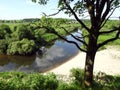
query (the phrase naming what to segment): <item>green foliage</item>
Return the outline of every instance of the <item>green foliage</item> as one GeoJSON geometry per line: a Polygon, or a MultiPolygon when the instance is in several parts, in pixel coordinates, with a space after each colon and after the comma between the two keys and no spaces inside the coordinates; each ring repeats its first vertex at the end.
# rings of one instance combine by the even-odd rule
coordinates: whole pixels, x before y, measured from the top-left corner
{"type": "Polygon", "coordinates": [[[82,85],[84,77],[84,71],[81,69],[77,68],[73,68],[72,70],[71,68],[71,76],[75,78],[74,80],[75,84],[83,86],[82,85]]]}
{"type": "Polygon", "coordinates": [[[0,54],[5,54],[6,53],[7,45],[6,41],[4,40],[0,40],[0,54]]]}
{"type": "Polygon", "coordinates": [[[44,15],[41,19],[41,22],[40,22],[42,26],[53,26],[54,19],[50,18],[46,18],[44,15]]]}
{"type": "Polygon", "coordinates": [[[0,80],[1,78],[0,83],[0,89],[3,90],[9,90],[7,89],[14,90],[18,90],[19,89],[24,90],[24,84],[22,82],[22,78],[26,76],[27,75],[21,72],[1,72],[0,75],[0,80]]]}
{"type": "Polygon", "coordinates": [[[23,55],[32,54],[35,50],[36,52],[36,47],[37,49],[35,42],[32,40],[24,39],[20,41],[17,41],[13,42],[8,45],[7,54],[10,55],[18,54],[23,55]]]}
{"type": "Polygon", "coordinates": [[[51,73],[51,74],[44,75],[37,73],[32,74],[28,74],[21,72],[1,72],[0,75],[0,90],[9,90],[7,89],[12,90],[56,90],[56,89],[58,86],[58,80],[56,78],[55,74],[51,73]]]}
{"type": "Polygon", "coordinates": [[[34,35],[35,41],[40,43],[41,45],[42,43],[42,42],[46,41],[41,37],[46,33],[46,29],[37,29],[35,30],[34,31],[34,35]]]}
{"type": "MultiPolygon", "coordinates": [[[[118,27],[120,24],[119,20],[108,20],[104,27],[100,30],[103,31],[107,31],[111,30],[115,27],[118,27]]],[[[97,41],[98,44],[103,42],[104,41],[109,39],[115,37],[116,33],[117,32],[111,33],[107,34],[109,33],[101,35],[98,37],[98,43],[97,41]]],[[[107,43],[110,45],[120,45],[120,39],[118,38],[117,40],[107,43]]],[[[83,36],[85,36],[89,35],[87,31],[81,28],[83,36]]],[[[88,20],[83,21],[85,22],[87,26],[90,26],[90,21],[88,20]]],[[[86,37],[84,38],[85,42],[89,43],[88,42],[88,37],[86,37]]],[[[103,49],[106,47],[104,46],[99,49],[99,50],[103,49]]],[[[85,49],[87,48],[85,46],[81,46],[85,49]]]]}
{"type": "Polygon", "coordinates": [[[70,83],[68,84],[64,82],[60,82],[58,87],[57,90],[82,90],[81,86],[77,85],[74,83],[70,83]]]}
{"type": "Polygon", "coordinates": [[[120,76],[116,76],[106,75],[105,73],[99,72],[95,77],[94,75],[94,80],[95,84],[94,85],[92,88],[84,88],[83,89],[82,84],[78,84],[79,81],[81,83],[83,80],[83,70],[76,68],[78,69],[74,69],[70,70],[72,71],[72,76],[76,78],[71,83],[60,81],[57,80],[57,76],[55,74],[51,73],[45,75],[38,73],[33,73],[29,74],[21,72],[0,72],[0,90],[9,90],[7,89],[12,90],[112,90],[110,89],[115,90],[119,90],[120,86],[120,76]],[[76,82],[77,80],[77,84],[76,82]]]}
{"type": "Polygon", "coordinates": [[[56,89],[58,86],[58,82],[55,75],[53,74],[43,75],[39,74],[35,73],[37,74],[32,74],[27,77],[25,82],[27,82],[26,85],[31,87],[29,88],[32,90],[56,90],[56,89]]]}
{"type": "MultiPolygon", "coordinates": [[[[39,0],[39,2],[38,3],[42,5],[44,5],[48,3],[46,2],[50,0],[39,0]]],[[[37,2],[37,0],[32,0],[32,2],[37,2]]]]}
{"type": "Polygon", "coordinates": [[[20,25],[16,27],[16,31],[13,32],[12,35],[13,38],[17,38],[18,40],[22,40],[24,38],[28,38],[28,39],[32,37],[30,36],[32,36],[30,31],[28,30],[27,26],[20,24],[22,25],[20,25]]]}
{"type": "MultiPolygon", "coordinates": [[[[75,28],[79,26],[75,24],[74,25],[70,24],[66,24],[71,21],[66,19],[60,19],[62,18],[58,19],[48,18],[43,16],[40,21],[38,19],[36,22],[28,23],[29,22],[25,23],[12,23],[12,21],[9,21],[9,23],[0,24],[0,39],[3,41],[0,41],[0,46],[1,44],[0,49],[1,47],[0,52],[0,54],[8,54],[12,55],[17,54],[23,55],[35,53],[37,48],[40,46],[45,45],[58,38],[56,35],[50,33],[52,32],[43,27],[46,27],[50,29],[50,30],[54,28],[54,30],[55,30],[61,34],[65,36],[66,35],[68,34],[62,29],[59,27],[64,27],[70,32],[72,32],[74,29],[75,28]],[[44,28],[39,28],[42,27],[44,28]]],[[[24,20],[22,21],[20,22],[22,22],[26,21],[24,20]]]]}
{"type": "Polygon", "coordinates": [[[11,33],[10,27],[9,26],[5,24],[1,24],[0,27],[1,30],[5,30],[6,33],[11,33]]]}
{"type": "MultiPolygon", "coordinates": [[[[119,84],[120,80],[120,76],[118,75],[116,76],[108,75],[102,72],[96,73],[98,74],[94,76],[94,83],[92,88],[87,89],[83,87],[82,86],[84,74],[84,71],[78,68],[74,69],[72,69],[71,72],[72,77],[74,77],[75,78],[71,84],[71,86],[73,86],[77,88],[79,87],[80,88],[75,90],[112,90],[111,89],[115,90],[119,90],[120,86],[120,82],[119,84]],[[74,86],[75,85],[77,86],[74,86]]],[[[70,87],[69,88],[71,87],[69,86],[65,83],[66,84],[63,83],[60,88],[66,88],[70,87]]],[[[74,89],[67,89],[70,90],[74,90],[74,89]]],[[[66,90],[68,90],[66,89],[64,89],[66,90]]]]}
{"type": "Polygon", "coordinates": [[[8,25],[2,24],[0,26],[0,39],[2,39],[6,38],[10,36],[11,31],[8,25]]]}
{"type": "Polygon", "coordinates": [[[57,28],[62,25],[66,24],[69,20],[61,18],[58,19],[48,18],[44,16],[43,16],[40,21],[40,24],[43,26],[53,27],[57,28]]]}
{"type": "Polygon", "coordinates": [[[49,42],[54,40],[58,38],[56,35],[49,33],[47,33],[42,36],[42,37],[45,41],[49,42]]]}
{"type": "Polygon", "coordinates": [[[95,77],[95,79],[94,77],[95,81],[98,85],[97,86],[102,88],[104,90],[111,90],[111,89],[115,90],[119,90],[120,86],[119,80],[120,82],[120,76],[116,76],[106,75],[105,73],[101,72],[99,72],[95,77]]]}
{"type": "MultiPolygon", "coordinates": [[[[62,0],[58,0],[58,6],[59,10],[63,10],[65,14],[72,15],[74,14],[70,11],[70,7],[69,9],[67,5],[66,4],[67,2],[67,4],[72,6],[72,10],[80,16],[84,16],[85,12],[88,12],[89,8],[90,9],[88,5],[88,2],[90,1],[82,0],[66,0],[68,1],[64,0],[66,1],[62,0]]],[[[118,8],[120,4],[120,0],[113,0],[112,3],[111,1],[109,6],[112,12],[113,8],[114,9],[118,8]]],[[[31,0],[31,1],[36,3],[36,2],[40,4],[41,5],[46,5],[48,2],[49,1],[51,0],[31,0]]],[[[98,2],[99,0],[95,0],[97,1],[93,1],[93,2],[92,4],[92,1],[90,5],[97,5],[95,4],[100,3],[102,2],[98,2]],[[96,2],[98,3],[94,3],[95,2],[96,2]]],[[[104,4],[106,2],[107,3],[105,0],[104,4]]],[[[103,8],[105,8],[104,6],[103,8]]]]}

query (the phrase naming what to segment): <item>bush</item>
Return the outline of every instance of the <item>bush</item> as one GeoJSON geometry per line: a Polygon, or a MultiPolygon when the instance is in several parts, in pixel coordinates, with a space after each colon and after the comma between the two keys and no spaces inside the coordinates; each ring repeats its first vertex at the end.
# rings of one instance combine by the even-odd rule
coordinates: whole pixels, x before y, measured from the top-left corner
{"type": "Polygon", "coordinates": [[[98,87],[102,87],[103,89],[104,90],[104,89],[109,90],[112,88],[114,90],[119,90],[120,86],[120,76],[116,76],[106,75],[105,73],[101,72],[100,72],[95,76],[94,80],[95,78],[95,82],[100,86],[98,87]]]}
{"type": "Polygon", "coordinates": [[[84,70],[77,68],[76,69],[74,68],[72,69],[71,70],[71,76],[75,78],[74,80],[75,84],[81,85],[81,87],[83,82],[84,76],[84,70]]]}
{"type": "Polygon", "coordinates": [[[0,26],[1,31],[2,30],[4,30],[4,32],[9,33],[11,33],[10,27],[8,25],[2,24],[0,26]]]}
{"type": "Polygon", "coordinates": [[[6,53],[7,45],[6,41],[4,40],[0,40],[0,54],[5,54],[6,53]]]}
{"type": "Polygon", "coordinates": [[[12,42],[8,45],[7,54],[10,55],[18,54],[21,55],[26,55],[31,54],[36,51],[37,48],[35,42],[33,40],[23,39],[24,40],[12,42]]]}
{"type": "Polygon", "coordinates": [[[56,89],[58,86],[58,82],[55,75],[53,74],[44,75],[36,73],[37,74],[32,74],[27,77],[26,80],[26,86],[29,86],[30,90],[56,90],[56,89]]]}
{"type": "Polygon", "coordinates": [[[45,33],[47,34],[42,35],[42,37],[45,41],[50,42],[58,38],[59,37],[55,35],[50,33],[45,33]]]}
{"type": "Polygon", "coordinates": [[[13,37],[11,38],[17,38],[17,40],[22,40],[24,38],[32,39],[33,37],[33,35],[30,29],[31,28],[29,28],[25,25],[21,25],[23,24],[17,26],[15,31],[13,32],[11,36],[13,37]]]}
{"type": "Polygon", "coordinates": [[[58,87],[57,90],[81,90],[83,89],[79,87],[81,86],[74,84],[76,83],[72,83],[68,84],[63,82],[60,82],[58,87]]]}
{"type": "Polygon", "coordinates": [[[4,24],[0,25],[0,39],[4,39],[10,36],[11,32],[10,27],[7,25],[4,24]]]}
{"type": "Polygon", "coordinates": [[[56,90],[58,86],[58,80],[56,78],[55,74],[50,73],[52,74],[43,75],[38,73],[31,74],[27,74],[22,72],[3,72],[1,73],[0,74],[0,90],[56,90]]]}
{"type": "Polygon", "coordinates": [[[0,72],[0,90],[113,90],[111,89],[115,90],[119,90],[120,86],[120,76],[115,76],[107,75],[103,73],[99,73],[94,77],[95,79],[96,85],[95,83],[93,88],[83,88],[82,85],[79,84],[79,81],[81,84],[82,80],[81,82],[83,75],[81,78],[81,76],[83,72],[83,70],[79,69],[72,69],[72,73],[75,74],[72,76],[75,76],[75,81],[73,79],[73,82],[69,83],[64,82],[62,81],[58,81],[55,74],[52,73],[44,75],[39,73],[34,73],[28,74],[21,72],[0,72]],[[78,80],[76,80],[77,78],[78,80]],[[77,84],[76,82],[77,81],[77,84]]]}

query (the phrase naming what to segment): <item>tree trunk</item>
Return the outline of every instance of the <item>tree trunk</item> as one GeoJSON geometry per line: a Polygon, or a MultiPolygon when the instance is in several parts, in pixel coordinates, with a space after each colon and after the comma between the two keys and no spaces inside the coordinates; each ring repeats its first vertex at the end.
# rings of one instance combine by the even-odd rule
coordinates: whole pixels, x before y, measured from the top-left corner
{"type": "Polygon", "coordinates": [[[93,85],[93,75],[94,61],[97,50],[97,38],[94,37],[96,36],[90,35],[89,39],[88,48],[86,55],[85,69],[84,78],[84,86],[87,87],[92,87],[93,85]]]}

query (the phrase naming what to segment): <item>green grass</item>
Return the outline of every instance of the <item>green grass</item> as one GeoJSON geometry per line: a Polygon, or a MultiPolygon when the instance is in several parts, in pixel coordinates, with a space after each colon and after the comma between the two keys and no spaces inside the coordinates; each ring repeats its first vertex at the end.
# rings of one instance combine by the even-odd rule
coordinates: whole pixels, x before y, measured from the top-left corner
{"type": "MultiPolygon", "coordinates": [[[[120,76],[118,75],[119,76],[114,76],[108,75],[104,73],[100,72],[96,75],[94,77],[94,83],[92,88],[83,88],[83,83],[82,85],[83,81],[84,71],[80,69],[76,68],[78,69],[72,69],[71,72],[71,76],[67,79],[74,78],[70,80],[72,81],[71,82],[67,82],[59,80],[59,79],[55,74],[51,73],[43,75],[44,74],[37,73],[33,73],[29,74],[21,72],[0,72],[0,90],[119,90],[120,86],[120,76]]],[[[62,79],[64,79],[63,77],[62,79]]]]}
{"type": "Polygon", "coordinates": [[[45,33],[47,34],[42,35],[42,37],[45,41],[49,42],[54,40],[58,38],[56,35],[49,33],[45,33]]]}
{"type": "Polygon", "coordinates": [[[14,27],[22,24],[29,24],[27,23],[0,23],[0,25],[3,24],[8,25],[12,31],[14,28],[14,27]]]}
{"type": "Polygon", "coordinates": [[[1,72],[0,75],[0,90],[56,90],[56,89],[58,86],[58,80],[57,80],[55,75],[51,73],[52,74],[43,75],[39,73],[29,74],[28,74],[21,72],[1,72]]]}

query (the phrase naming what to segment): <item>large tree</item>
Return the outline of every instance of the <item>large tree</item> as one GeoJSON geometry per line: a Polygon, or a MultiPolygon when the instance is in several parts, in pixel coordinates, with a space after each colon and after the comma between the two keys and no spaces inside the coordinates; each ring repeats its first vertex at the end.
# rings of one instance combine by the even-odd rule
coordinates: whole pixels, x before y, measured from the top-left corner
{"type": "MultiPolygon", "coordinates": [[[[88,41],[82,40],[78,37],[72,35],[73,37],[83,44],[86,48],[86,49],[81,48],[75,41],[69,41],[65,39],[67,41],[74,44],[82,51],[86,52],[85,72],[84,77],[84,85],[88,87],[93,85],[93,72],[95,56],[98,49],[106,44],[119,38],[120,34],[120,26],[118,27],[111,28],[110,30],[105,30],[103,31],[102,29],[116,9],[120,7],[120,0],[58,0],[58,9],[59,9],[57,13],[61,11],[65,12],[67,14],[74,16],[77,21],[81,24],[84,29],[88,34],[88,35],[82,37],[88,37],[88,41]],[[109,33],[113,33],[115,34],[114,37],[108,39],[101,42],[98,42],[98,38],[102,35],[107,34],[111,34],[109,33]],[[88,15],[90,19],[90,27],[87,26],[83,21],[84,20],[80,18],[86,15],[88,15]]],[[[39,2],[39,4],[45,5],[50,0],[33,0],[31,1],[38,2],[39,2]]],[[[56,34],[62,38],[64,39],[64,38],[60,36],[62,35],[58,35],[59,34],[55,32],[55,34],[56,34]]]]}

